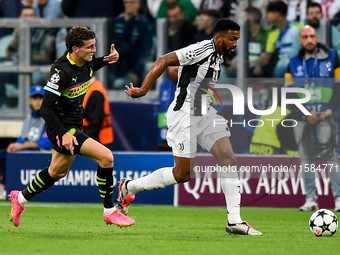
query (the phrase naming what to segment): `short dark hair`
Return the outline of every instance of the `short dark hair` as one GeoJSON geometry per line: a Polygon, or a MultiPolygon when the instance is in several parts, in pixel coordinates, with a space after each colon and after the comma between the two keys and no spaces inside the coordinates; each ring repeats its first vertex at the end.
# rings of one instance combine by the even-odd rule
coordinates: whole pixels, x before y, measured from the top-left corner
{"type": "Polygon", "coordinates": [[[257,8],[252,6],[250,6],[244,9],[245,10],[243,11],[247,13],[247,15],[248,15],[253,17],[255,22],[260,24],[261,23],[262,15],[261,11],[257,8]]]}
{"type": "Polygon", "coordinates": [[[280,15],[285,17],[287,16],[288,8],[287,4],[285,2],[278,0],[280,1],[277,1],[269,2],[266,8],[266,12],[275,12],[280,13],[280,15]]]}
{"type": "Polygon", "coordinates": [[[84,41],[85,41],[96,38],[95,37],[95,32],[86,27],[82,26],[73,26],[68,32],[65,39],[66,43],[66,47],[68,52],[72,53],[72,46],[81,47],[84,45],[84,41]]]}
{"type": "Polygon", "coordinates": [[[240,26],[234,21],[226,18],[222,18],[217,21],[214,27],[213,32],[214,35],[220,32],[236,31],[240,31],[240,26]]]}
{"type": "Polygon", "coordinates": [[[183,8],[181,3],[176,1],[168,3],[166,5],[166,11],[168,10],[172,10],[176,8],[177,7],[179,7],[182,12],[183,10],[183,8]]]}
{"type": "Polygon", "coordinates": [[[321,10],[319,11],[322,11],[322,8],[320,4],[316,2],[310,2],[309,4],[308,2],[307,9],[308,11],[308,8],[313,7],[317,7],[321,10]]]}
{"type": "Polygon", "coordinates": [[[201,10],[200,14],[203,15],[209,16],[210,17],[216,20],[217,20],[221,17],[220,13],[216,10],[212,9],[205,9],[201,10]]]}

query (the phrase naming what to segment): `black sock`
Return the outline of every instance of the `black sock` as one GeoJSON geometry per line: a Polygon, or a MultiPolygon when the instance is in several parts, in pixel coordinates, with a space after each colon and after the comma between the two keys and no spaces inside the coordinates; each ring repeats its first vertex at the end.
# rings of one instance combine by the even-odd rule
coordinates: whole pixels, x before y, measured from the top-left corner
{"type": "Polygon", "coordinates": [[[37,194],[38,194],[46,190],[52,186],[53,186],[56,181],[52,178],[48,172],[48,167],[47,167],[37,174],[33,181],[22,191],[22,193],[25,199],[29,201],[32,198],[37,194]]]}
{"type": "Polygon", "coordinates": [[[103,168],[98,165],[97,172],[97,181],[101,198],[104,206],[104,208],[110,208],[114,207],[113,198],[112,200],[113,188],[113,167],[109,168],[103,168]]]}

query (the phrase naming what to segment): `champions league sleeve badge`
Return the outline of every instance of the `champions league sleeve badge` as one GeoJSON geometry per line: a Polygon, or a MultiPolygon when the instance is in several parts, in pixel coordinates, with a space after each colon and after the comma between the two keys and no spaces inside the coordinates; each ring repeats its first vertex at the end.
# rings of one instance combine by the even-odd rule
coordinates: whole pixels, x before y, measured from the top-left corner
{"type": "Polygon", "coordinates": [[[60,79],[60,78],[59,74],[55,73],[50,77],[50,81],[53,83],[57,83],[60,79]]]}

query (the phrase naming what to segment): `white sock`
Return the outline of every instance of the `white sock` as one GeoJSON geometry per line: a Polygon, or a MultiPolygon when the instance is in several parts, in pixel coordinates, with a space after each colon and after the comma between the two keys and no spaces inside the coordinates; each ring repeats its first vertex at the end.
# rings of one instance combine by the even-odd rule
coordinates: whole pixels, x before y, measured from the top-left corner
{"type": "Polygon", "coordinates": [[[18,195],[18,202],[23,206],[29,201],[27,200],[26,200],[21,191],[20,191],[18,195]]]}
{"type": "Polygon", "coordinates": [[[227,209],[228,215],[228,222],[232,224],[237,223],[241,223],[242,221],[240,214],[240,204],[241,200],[240,187],[240,182],[238,178],[229,178],[221,177],[221,186],[223,191],[225,195],[227,209]]]}
{"type": "Polygon", "coordinates": [[[150,174],[144,177],[130,181],[129,181],[127,185],[129,195],[134,195],[139,192],[143,190],[152,190],[165,188],[167,186],[173,185],[177,183],[173,175],[173,167],[165,167],[156,170],[150,174]]]}
{"type": "Polygon", "coordinates": [[[114,207],[110,208],[104,208],[104,214],[109,215],[115,211],[116,210],[118,210],[114,207]]]}
{"type": "Polygon", "coordinates": [[[228,221],[230,224],[241,223],[243,222],[241,218],[239,213],[228,213],[228,221]]]}

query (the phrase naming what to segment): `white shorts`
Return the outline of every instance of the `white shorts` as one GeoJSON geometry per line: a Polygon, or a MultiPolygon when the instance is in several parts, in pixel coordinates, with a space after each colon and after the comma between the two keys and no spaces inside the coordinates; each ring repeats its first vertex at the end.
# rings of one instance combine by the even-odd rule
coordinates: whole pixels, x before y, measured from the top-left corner
{"type": "Polygon", "coordinates": [[[167,113],[167,124],[168,128],[167,137],[167,142],[170,147],[172,147],[173,155],[178,157],[195,158],[197,149],[197,143],[199,143],[201,147],[210,152],[211,149],[215,142],[223,137],[230,137],[231,134],[226,120],[222,116],[218,115],[216,110],[211,106],[207,114],[202,116],[194,116],[179,110],[174,112],[170,106],[167,113]]]}

